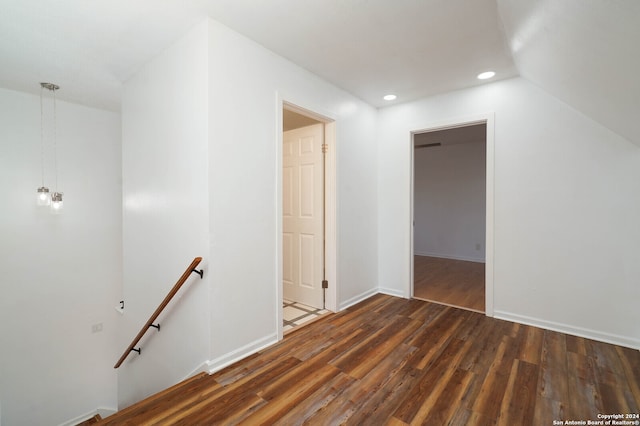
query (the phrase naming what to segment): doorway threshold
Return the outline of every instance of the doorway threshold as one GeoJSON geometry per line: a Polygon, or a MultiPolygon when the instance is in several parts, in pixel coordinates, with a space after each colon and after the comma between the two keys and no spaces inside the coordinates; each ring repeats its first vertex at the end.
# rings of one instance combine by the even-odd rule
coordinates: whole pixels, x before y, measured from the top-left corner
{"type": "Polygon", "coordinates": [[[424,298],[416,297],[414,295],[413,299],[424,301],[432,303],[446,306],[455,308],[469,311],[479,313],[484,315],[485,313],[484,311],[471,308],[443,302],[424,298]]]}
{"type": "Polygon", "coordinates": [[[283,299],[283,334],[285,335],[305,325],[307,325],[315,321],[330,312],[329,310],[315,308],[301,303],[283,299]]]}

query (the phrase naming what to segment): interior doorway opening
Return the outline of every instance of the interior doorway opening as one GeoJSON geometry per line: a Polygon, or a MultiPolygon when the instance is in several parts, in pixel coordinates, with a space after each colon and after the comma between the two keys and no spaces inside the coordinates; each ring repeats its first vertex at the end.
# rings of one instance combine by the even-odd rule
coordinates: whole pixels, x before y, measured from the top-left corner
{"type": "Polygon", "coordinates": [[[413,169],[412,274],[412,297],[479,312],[486,313],[486,284],[487,214],[487,123],[485,121],[415,132],[412,136],[413,169]]]}
{"type": "Polygon", "coordinates": [[[281,336],[306,324],[335,309],[335,239],[331,237],[335,232],[335,158],[334,137],[335,127],[333,121],[320,115],[283,101],[282,113],[281,200],[281,281],[281,319],[280,324],[281,336]]]}

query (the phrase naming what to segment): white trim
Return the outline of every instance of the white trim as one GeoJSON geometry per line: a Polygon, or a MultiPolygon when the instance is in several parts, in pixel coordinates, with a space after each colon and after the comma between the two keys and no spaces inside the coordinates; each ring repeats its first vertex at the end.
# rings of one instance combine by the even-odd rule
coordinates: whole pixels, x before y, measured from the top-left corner
{"type": "Polygon", "coordinates": [[[79,416],[75,418],[71,419],[59,424],[59,426],[74,426],[80,423],[90,419],[94,417],[95,415],[99,414],[103,419],[117,412],[117,410],[112,408],[105,408],[101,407],[92,411],[79,416]]]}
{"type": "Polygon", "coordinates": [[[204,371],[210,374],[212,374],[226,367],[278,342],[276,333],[257,340],[235,350],[210,361],[206,361],[204,368],[199,371],[204,371]]]}
{"type": "Polygon", "coordinates": [[[378,291],[379,293],[401,298],[406,298],[402,291],[395,289],[383,288],[379,288],[378,291]]]}
{"type": "Polygon", "coordinates": [[[117,412],[117,409],[113,408],[99,407],[96,411],[103,419],[117,412]]]}
{"type": "Polygon", "coordinates": [[[325,158],[326,164],[326,170],[325,183],[326,187],[325,198],[325,239],[326,243],[325,262],[325,272],[328,282],[328,286],[326,294],[326,309],[335,312],[337,311],[337,289],[338,285],[337,268],[338,249],[337,238],[337,160],[336,133],[336,121],[325,123],[325,142],[328,146],[328,152],[325,158]]]}
{"type": "Polygon", "coordinates": [[[413,263],[414,249],[414,173],[414,135],[427,132],[454,128],[486,123],[486,206],[485,255],[485,316],[494,317],[494,234],[495,230],[494,223],[495,151],[495,134],[494,129],[495,115],[493,111],[472,116],[450,119],[433,123],[421,124],[411,127],[408,140],[408,147],[411,171],[409,179],[410,197],[409,226],[410,246],[408,263],[410,269],[409,280],[406,284],[405,293],[413,298],[414,267],[413,263]]]}
{"type": "Polygon", "coordinates": [[[189,379],[199,374],[204,372],[205,373],[210,374],[209,371],[210,370],[209,363],[211,361],[204,361],[197,367],[193,370],[186,376],[185,376],[179,381],[184,381],[189,379]]]}
{"type": "Polygon", "coordinates": [[[301,99],[290,93],[285,93],[279,90],[276,94],[281,102],[280,107],[282,110],[283,108],[314,119],[321,122],[328,123],[336,120],[335,114],[323,108],[322,106],[313,104],[304,99],[301,99]]]}
{"type": "Polygon", "coordinates": [[[415,187],[414,183],[415,179],[415,153],[414,132],[410,130],[409,139],[410,176],[409,188],[410,192],[409,225],[409,242],[410,240],[409,249],[409,274],[408,291],[405,291],[409,298],[414,298],[414,284],[415,280],[414,275],[414,242],[415,222],[414,209],[415,187]]]}
{"type": "Polygon", "coordinates": [[[481,263],[485,263],[485,259],[479,257],[477,258],[464,256],[452,255],[420,251],[414,251],[414,255],[431,257],[447,259],[467,261],[472,262],[481,263]]]}
{"type": "Polygon", "coordinates": [[[340,304],[340,311],[344,310],[382,291],[376,288],[375,289],[371,289],[364,292],[360,294],[348,299],[340,304]]]}
{"type": "Polygon", "coordinates": [[[326,162],[325,235],[326,244],[325,263],[326,278],[330,284],[326,294],[326,310],[337,312],[337,288],[338,284],[337,271],[337,187],[336,183],[337,169],[336,129],[335,116],[321,107],[317,106],[280,91],[276,91],[276,145],[275,149],[276,197],[275,203],[276,227],[276,251],[274,255],[276,266],[276,302],[275,300],[277,340],[282,340],[284,336],[282,306],[283,302],[282,237],[282,148],[283,140],[282,109],[287,109],[313,118],[325,124],[325,142],[328,146],[329,151],[326,157],[326,162]]]}
{"type": "Polygon", "coordinates": [[[570,325],[526,316],[497,310],[494,313],[496,318],[513,322],[550,330],[581,337],[640,350],[640,339],[603,332],[570,325]]]}
{"type": "Polygon", "coordinates": [[[275,174],[276,184],[275,217],[276,223],[275,227],[276,233],[276,249],[274,254],[274,258],[276,275],[275,279],[276,293],[275,307],[276,331],[276,340],[279,341],[284,338],[283,331],[283,266],[282,255],[283,251],[282,236],[283,225],[282,196],[282,174],[283,162],[282,158],[283,152],[283,108],[284,102],[279,93],[276,93],[276,115],[275,138],[276,142],[275,153],[275,174]]]}
{"type": "Polygon", "coordinates": [[[495,134],[494,130],[495,122],[495,114],[492,112],[485,114],[486,120],[486,198],[485,253],[485,314],[490,317],[494,317],[494,252],[495,220],[495,161],[495,134]]]}

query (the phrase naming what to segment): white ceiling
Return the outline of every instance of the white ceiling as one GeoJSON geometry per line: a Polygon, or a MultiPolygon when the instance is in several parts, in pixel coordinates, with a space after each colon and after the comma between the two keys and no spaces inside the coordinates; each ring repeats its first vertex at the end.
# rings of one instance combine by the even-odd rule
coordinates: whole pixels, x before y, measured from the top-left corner
{"type": "Polygon", "coordinates": [[[266,1],[244,0],[223,0],[212,2],[211,13],[216,19],[298,64],[354,94],[372,105],[380,107],[388,104],[381,98],[391,92],[398,96],[397,102],[404,102],[426,96],[481,84],[476,78],[477,74],[488,69],[496,70],[498,78],[507,78],[517,75],[499,20],[495,0],[274,0],[266,1]]]}
{"type": "Polygon", "coordinates": [[[247,0],[0,0],[0,87],[38,94],[40,80],[60,84],[59,98],[106,109],[119,110],[122,83],[159,52],[207,16],[213,18],[375,106],[390,105],[380,98],[390,92],[398,95],[397,103],[481,84],[474,76],[488,68],[497,72],[496,79],[508,78],[519,74],[629,139],[640,142],[640,85],[636,77],[640,74],[640,0],[247,0]]]}
{"type": "Polygon", "coordinates": [[[2,0],[0,19],[0,86],[37,93],[40,81],[50,81],[60,85],[59,97],[94,106],[119,110],[120,84],[169,44],[208,15],[375,106],[383,106],[382,96],[390,92],[397,94],[399,102],[479,84],[474,76],[491,67],[501,79],[517,75],[499,22],[495,0],[166,0],[56,0],[2,0]]]}
{"type": "Polygon", "coordinates": [[[555,96],[629,140],[640,145],[640,0],[539,0],[533,1],[497,0],[513,56],[521,75],[555,96]]]}

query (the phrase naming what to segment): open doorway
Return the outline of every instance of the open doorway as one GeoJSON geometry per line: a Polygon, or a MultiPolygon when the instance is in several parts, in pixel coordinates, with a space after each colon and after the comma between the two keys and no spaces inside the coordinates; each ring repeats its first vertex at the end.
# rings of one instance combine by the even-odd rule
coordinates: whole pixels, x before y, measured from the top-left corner
{"type": "Polygon", "coordinates": [[[328,166],[327,156],[329,149],[327,134],[333,130],[322,118],[289,104],[284,104],[282,114],[282,297],[282,329],[284,334],[309,323],[328,312],[327,291],[329,284],[327,273],[328,254],[332,251],[327,245],[327,223],[332,215],[327,209],[329,175],[333,169],[328,166]]]}
{"type": "Polygon", "coordinates": [[[413,194],[413,297],[479,312],[485,313],[486,209],[487,124],[486,122],[417,133],[413,134],[413,149],[414,171],[413,194]]]}

